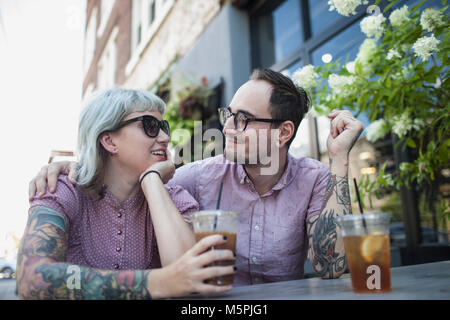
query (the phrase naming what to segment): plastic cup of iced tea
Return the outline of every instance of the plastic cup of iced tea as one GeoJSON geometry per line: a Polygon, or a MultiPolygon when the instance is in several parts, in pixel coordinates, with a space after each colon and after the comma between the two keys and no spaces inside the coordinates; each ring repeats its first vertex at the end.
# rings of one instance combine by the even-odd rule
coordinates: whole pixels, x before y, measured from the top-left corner
{"type": "MultiPolygon", "coordinates": [[[[193,214],[193,226],[196,239],[197,242],[203,238],[211,235],[220,234],[227,237],[226,243],[212,248],[212,250],[217,249],[227,249],[235,253],[236,245],[236,236],[239,224],[239,217],[238,213],[232,211],[216,210],[206,210],[204,211],[200,211],[193,214]]],[[[208,284],[219,285],[229,285],[233,283],[234,279],[234,274],[227,275],[213,278],[204,281],[208,284]]],[[[214,262],[214,266],[232,266],[235,264],[235,260],[225,260],[223,261],[218,261],[214,262]]]]}
{"type": "Polygon", "coordinates": [[[343,239],[354,292],[359,293],[379,293],[391,291],[390,262],[390,247],[389,230],[391,213],[371,213],[369,214],[356,214],[341,216],[336,219],[336,221],[340,227],[343,239]]]}

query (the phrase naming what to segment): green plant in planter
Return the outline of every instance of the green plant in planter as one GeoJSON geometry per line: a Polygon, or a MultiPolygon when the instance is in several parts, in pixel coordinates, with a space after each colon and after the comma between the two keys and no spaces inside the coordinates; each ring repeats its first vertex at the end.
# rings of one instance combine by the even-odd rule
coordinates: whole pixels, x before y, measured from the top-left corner
{"type": "Polygon", "coordinates": [[[179,89],[172,90],[170,98],[167,104],[167,109],[164,118],[170,122],[172,132],[182,129],[185,130],[185,134],[175,135],[171,141],[173,146],[182,145],[186,144],[193,135],[194,133],[194,129],[195,121],[200,121],[208,116],[209,111],[208,104],[209,98],[214,91],[208,87],[208,83],[206,78],[202,76],[201,83],[197,83],[184,79],[179,82],[174,84],[174,87],[179,89]]]}
{"type": "MultiPolygon", "coordinates": [[[[387,17],[387,13],[397,1],[389,1],[383,11],[375,10],[360,22],[361,31],[368,36],[360,47],[355,61],[338,61],[320,66],[308,65],[296,71],[292,76],[296,84],[310,91],[314,105],[314,112],[320,115],[325,115],[334,108],[341,109],[345,107],[358,113],[363,112],[367,114],[372,122],[367,129],[367,140],[374,142],[391,134],[399,141],[394,147],[411,148],[415,155],[411,162],[402,162],[395,174],[385,174],[385,164],[380,169],[374,179],[363,177],[359,184],[360,191],[366,194],[374,192],[378,197],[378,191],[384,188],[398,189],[403,186],[409,187],[414,184],[431,186],[444,169],[449,167],[450,149],[450,105],[449,58],[450,36],[449,19],[445,8],[446,1],[442,1],[442,8],[438,10],[431,8],[421,8],[428,2],[424,1],[411,8],[405,6],[395,9],[387,17]]],[[[355,13],[355,8],[363,2],[351,0],[335,0],[329,2],[331,11],[335,9],[340,13],[348,16],[355,13]]],[[[372,8],[376,9],[380,1],[374,1],[372,8]]],[[[448,216],[448,205],[440,205],[446,211],[448,216]]]]}

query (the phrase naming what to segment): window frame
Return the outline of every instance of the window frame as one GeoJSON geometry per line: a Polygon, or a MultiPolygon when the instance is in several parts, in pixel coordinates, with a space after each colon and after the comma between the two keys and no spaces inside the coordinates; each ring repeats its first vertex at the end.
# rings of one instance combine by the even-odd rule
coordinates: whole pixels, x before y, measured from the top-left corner
{"type": "Polygon", "coordinates": [[[131,56],[125,68],[125,75],[128,76],[133,72],[142,54],[158,31],[176,2],[173,0],[136,0],[132,2],[131,33],[131,56]],[[151,24],[149,15],[151,6],[154,1],[155,10],[154,19],[151,24]],[[138,36],[137,33],[140,24],[141,30],[141,35],[139,44],[137,41],[138,36]]]}

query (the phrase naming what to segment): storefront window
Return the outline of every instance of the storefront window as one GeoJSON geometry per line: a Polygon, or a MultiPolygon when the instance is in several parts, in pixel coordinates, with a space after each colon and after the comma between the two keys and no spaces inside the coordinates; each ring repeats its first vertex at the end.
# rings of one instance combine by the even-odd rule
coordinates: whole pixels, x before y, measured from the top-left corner
{"type": "Polygon", "coordinates": [[[366,37],[361,31],[358,20],[349,27],[312,52],[312,63],[316,66],[335,61],[339,58],[341,58],[341,64],[345,62],[346,56],[348,55],[349,62],[355,59],[359,49],[359,47],[366,37]]]}
{"type": "MultiPolygon", "coordinates": [[[[311,144],[310,131],[309,133],[310,128],[309,123],[309,115],[305,115],[303,119],[300,124],[295,137],[290,146],[289,153],[297,158],[304,157],[311,157],[310,142],[311,144]]],[[[290,77],[298,69],[302,67],[302,61],[297,61],[286,69],[281,72],[290,77]]]]}
{"type": "Polygon", "coordinates": [[[327,1],[308,0],[310,19],[312,36],[318,35],[325,30],[330,26],[341,18],[335,11],[329,11],[329,5],[327,1]]]}
{"type": "Polygon", "coordinates": [[[303,40],[303,30],[301,22],[301,17],[300,4],[298,0],[289,0],[284,2],[274,10],[268,13],[259,15],[252,19],[254,43],[258,49],[255,51],[256,55],[256,66],[264,68],[269,67],[285,58],[301,47],[303,40]]]}

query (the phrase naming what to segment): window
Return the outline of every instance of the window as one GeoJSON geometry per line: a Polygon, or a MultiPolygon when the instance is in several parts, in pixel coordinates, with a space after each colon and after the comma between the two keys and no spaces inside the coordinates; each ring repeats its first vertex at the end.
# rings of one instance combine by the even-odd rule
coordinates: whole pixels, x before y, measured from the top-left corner
{"type": "MultiPolygon", "coordinates": [[[[310,134],[309,129],[310,131],[309,121],[310,123],[309,115],[305,115],[300,124],[295,137],[290,146],[289,151],[290,154],[297,158],[302,157],[311,157],[310,139],[310,134]]],[[[302,61],[297,61],[289,67],[281,72],[290,77],[296,70],[302,66],[302,61]]]]}
{"type": "Polygon", "coordinates": [[[88,24],[86,30],[85,38],[84,55],[84,62],[83,64],[84,68],[84,72],[85,74],[88,70],[94,53],[96,41],[97,18],[97,8],[95,7],[91,12],[90,19],[88,20],[88,24]]]}
{"type": "Polygon", "coordinates": [[[151,0],[149,6],[149,17],[148,21],[150,27],[151,26],[155,19],[155,18],[156,0],[151,0]]]}
{"type": "Polygon", "coordinates": [[[115,83],[115,79],[117,59],[117,49],[115,41],[118,31],[117,26],[112,32],[109,39],[107,44],[99,61],[98,68],[98,78],[97,89],[101,90],[113,86],[115,83]]]}
{"type": "Polygon", "coordinates": [[[312,36],[318,35],[324,31],[334,23],[338,21],[342,16],[336,14],[336,11],[329,11],[329,6],[327,1],[308,0],[311,25],[311,30],[312,36]]]}
{"type": "Polygon", "coordinates": [[[303,41],[303,33],[300,5],[298,0],[288,0],[280,5],[274,10],[267,13],[258,14],[253,17],[251,22],[252,26],[252,36],[256,54],[254,63],[254,67],[269,67],[287,57],[300,47],[303,41]]]}
{"type": "Polygon", "coordinates": [[[341,64],[344,62],[347,55],[349,56],[349,61],[354,60],[359,50],[359,47],[366,37],[361,31],[359,21],[357,21],[349,27],[316,49],[312,53],[312,64],[316,66],[335,61],[339,58],[341,58],[341,64]]]}
{"type": "Polygon", "coordinates": [[[172,7],[175,0],[134,0],[132,3],[132,28],[131,45],[132,55],[125,71],[126,75],[130,74],[138,62],[141,54],[155,34],[172,7]]]}
{"type": "Polygon", "coordinates": [[[98,31],[98,36],[102,35],[107,23],[109,19],[110,14],[115,3],[115,0],[101,0],[100,11],[100,25],[98,31]]]}
{"type": "MultiPolygon", "coordinates": [[[[341,65],[343,65],[348,57],[348,61],[354,61],[359,50],[359,47],[365,38],[364,34],[360,31],[359,20],[333,38],[313,51],[311,55],[313,65],[317,66],[340,59],[341,65]]],[[[317,118],[318,131],[319,147],[321,154],[327,151],[326,143],[329,131],[329,119],[324,116],[317,118]]],[[[358,118],[366,127],[370,124],[367,117],[365,114],[361,114],[358,118]]]]}

